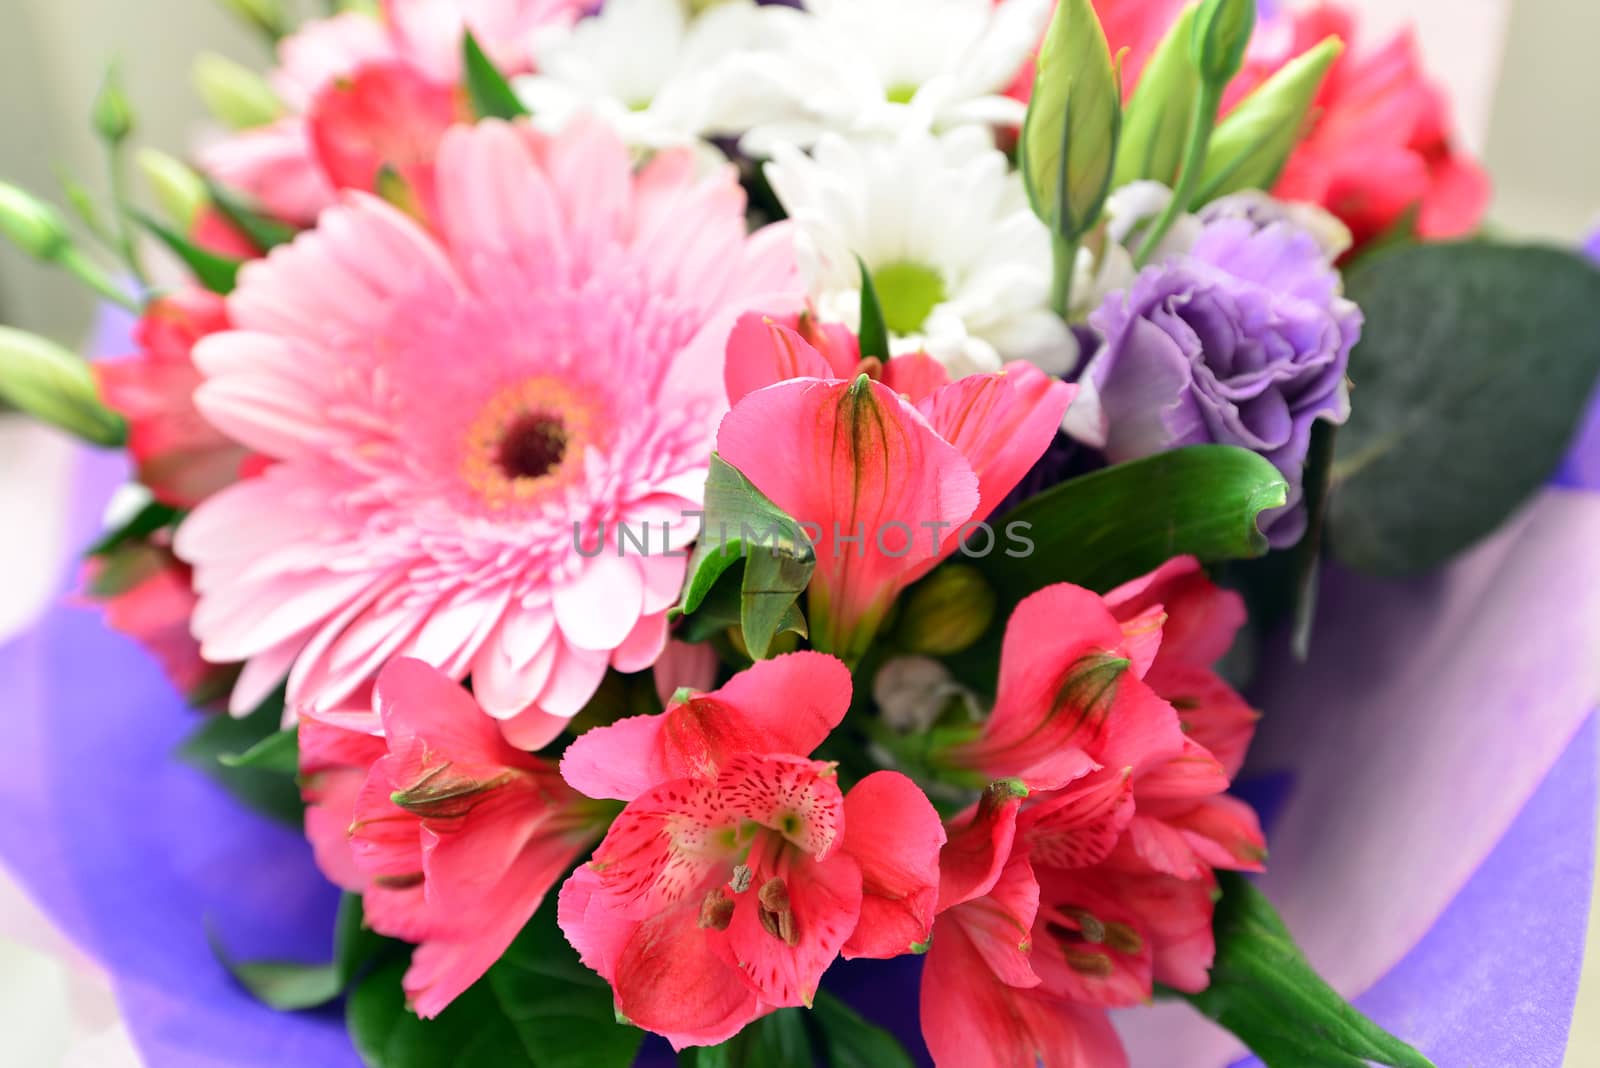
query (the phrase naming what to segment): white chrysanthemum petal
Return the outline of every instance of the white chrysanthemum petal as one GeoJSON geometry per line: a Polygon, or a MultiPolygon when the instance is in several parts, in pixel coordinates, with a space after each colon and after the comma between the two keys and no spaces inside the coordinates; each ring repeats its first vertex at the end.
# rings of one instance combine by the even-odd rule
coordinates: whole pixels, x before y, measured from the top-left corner
{"type": "Polygon", "coordinates": [[[892,332],[892,352],[925,350],[956,373],[990,372],[1012,359],[1027,359],[1051,370],[1065,370],[1073,350],[1069,330],[1048,306],[1052,264],[1048,232],[1029,209],[1021,181],[983,130],[965,127],[940,135],[918,130],[905,131],[893,139],[849,140],[828,133],[809,155],[792,146],[779,146],[765,173],[796,228],[795,250],[815,307],[823,318],[859,327],[860,281],[857,255],[872,273],[892,332]]]}
{"type": "Polygon", "coordinates": [[[764,70],[759,90],[770,113],[776,100],[786,102],[782,113],[763,119],[756,114],[740,146],[755,156],[772,156],[783,143],[808,148],[828,132],[846,135],[885,135],[912,127],[947,129],[965,124],[1016,125],[1026,106],[1005,95],[1041,38],[1052,7],[1048,0],[807,0],[808,17],[764,70]]]}

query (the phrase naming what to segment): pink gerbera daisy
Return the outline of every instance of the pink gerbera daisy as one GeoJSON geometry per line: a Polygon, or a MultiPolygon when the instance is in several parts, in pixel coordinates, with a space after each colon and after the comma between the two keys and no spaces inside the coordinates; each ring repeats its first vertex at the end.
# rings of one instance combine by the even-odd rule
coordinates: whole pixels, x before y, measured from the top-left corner
{"type": "Polygon", "coordinates": [[[362,695],[382,663],[413,655],[473,684],[476,697],[516,744],[537,749],[591,697],[608,666],[635,672],[651,664],[666,641],[665,613],[679,592],[717,423],[724,409],[721,355],[733,322],[746,308],[799,300],[790,237],[781,225],[747,236],[743,195],[731,168],[701,179],[688,152],[661,153],[635,175],[625,146],[597,123],[578,123],[552,139],[523,126],[495,122],[452,128],[440,148],[437,235],[381,200],[353,192],[312,231],[246,268],[228,306],[236,330],[206,340],[194,357],[206,380],[196,395],[201,411],[230,436],[278,462],[207,501],[179,530],[177,550],[194,565],[200,601],[193,624],[208,659],[246,662],[232,705],[247,710],[288,674],[289,703],[326,711],[362,695]],[[636,538],[647,526],[655,541],[641,554],[636,538]],[[635,535],[622,552],[619,524],[635,535]]]}

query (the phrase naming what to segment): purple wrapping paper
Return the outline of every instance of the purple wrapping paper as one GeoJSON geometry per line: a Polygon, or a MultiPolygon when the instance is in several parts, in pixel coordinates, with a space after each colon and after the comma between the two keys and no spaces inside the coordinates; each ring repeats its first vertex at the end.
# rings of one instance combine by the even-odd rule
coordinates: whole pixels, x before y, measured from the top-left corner
{"type": "MultiPolygon", "coordinates": [[[[1578,980],[1592,873],[1599,725],[1582,726],[1600,686],[1600,449],[1600,420],[1593,419],[1555,485],[1507,531],[1438,577],[1404,585],[1328,576],[1313,662],[1296,669],[1283,660],[1262,694],[1268,713],[1252,765],[1284,784],[1266,887],[1319,967],[1381,1023],[1423,1047],[1442,1066],[1559,1066],[1578,980]]],[[[337,1011],[284,1015],[257,1005],[216,964],[205,942],[207,921],[239,955],[327,960],[336,894],[319,876],[299,835],[247,811],[171,752],[197,721],[138,647],[104,628],[92,608],[60,604],[27,636],[0,649],[0,676],[10,693],[10,770],[0,781],[0,857],[69,936],[109,970],[130,1030],[149,1063],[166,1067],[358,1064],[337,1011]]],[[[1179,1004],[1121,1015],[1136,1066],[1220,1068],[1241,1053],[1235,1042],[1179,1004]]],[[[836,966],[827,985],[916,1046],[917,958],[836,966]]],[[[71,527],[77,546],[94,538],[104,500],[126,473],[120,458],[86,452],[71,527]]]]}

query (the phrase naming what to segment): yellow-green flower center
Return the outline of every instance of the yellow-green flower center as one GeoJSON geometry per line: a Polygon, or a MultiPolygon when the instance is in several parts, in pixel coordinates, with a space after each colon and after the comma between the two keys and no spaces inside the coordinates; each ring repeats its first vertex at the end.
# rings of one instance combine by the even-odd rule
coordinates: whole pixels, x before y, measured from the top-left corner
{"type": "Polygon", "coordinates": [[[895,261],[881,266],[872,271],[872,279],[877,291],[885,322],[891,331],[900,335],[914,334],[921,329],[932,310],[947,299],[944,280],[938,272],[922,264],[910,261],[895,261]]]}
{"type": "Polygon", "coordinates": [[[909,104],[915,96],[919,89],[918,85],[907,83],[903,83],[888,87],[886,94],[889,102],[899,104],[909,104]]]}

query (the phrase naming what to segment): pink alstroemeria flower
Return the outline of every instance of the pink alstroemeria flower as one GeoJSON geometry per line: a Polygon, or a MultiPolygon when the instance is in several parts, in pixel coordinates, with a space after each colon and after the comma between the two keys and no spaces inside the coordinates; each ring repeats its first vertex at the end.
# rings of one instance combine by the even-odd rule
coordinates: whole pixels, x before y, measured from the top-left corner
{"type": "Polygon", "coordinates": [[[586,964],[612,983],[619,1012],[638,1026],[664,1035],[677,1047],[720,1043],[771,1009],[810,1004],[824,971],[836,956],[890,957],[910,951],[927,940],[938,890],[938,853],[945,835],[931,804],[914,783],[895,772],[875,772],[843,795],[832,765],[807,756],[841,720],[850,701],[850,674],[841,661],[806,651],[760,662],[711,694],[681,693],[662,715],[631,718],[581,735],[564,756],[561,770],[571,785],[594,797],[629,801],[592,858],[561,889],[558,922],[586,964]]]}
{"type": "Polygon", "coordinates": [[[1156,981],[1189,992],[1205,989],[1214,952],[1211,929],[1215,868],[1260,871],[1266,848],[1255,813],[1224,792],[1249,740],[1255,714],[1215,675],[1212,663],[1226,651],[1244,617],[1242,601],[1209,583],[1195,560],[1181,557],[1103,597],[1071,585],[1050,586],[1020,603],[1007,626],[996,707],[977,740],[950,746],[939,758],[983,773],[1018,776],[993,783],[969,817],[957,819],[941,857],[940,913],[922,989],[923,1031],[937,1063],[1122,1068],[1128,1061],[1102,1010],[1146,1002],[1156,981]],[[1153,688],[1159,671],[1198,703],[1181,713],[1153,688]],[[1226,764],[1204,746],[1204,738],[1228,747],[1226,764]],[[974,1032],[985,1036],[979,1061],[969,1053],[974,1032]]]}
{"type": "Polygon", "coordinates": [[[137,466],[139,480],[162,502],[178,508],[189,508],[238,479],[248,452],[200,416],[193,396],[203,377],[192,361],[192,350],[203,338],[232,328],[225,301],[218,295],[191,286],[151,303],[135,330],[137,354],[90,364],[105,404],[125,417],[129,426],[128,448],[137,466]]]}
{"type": "Polygon", "coordinates": [[[983,522],[1050,444],[1076,390],[1020,360],[999,372],[941,384],[916,356],[890,360],[879,381],[864,367],[853,381],[838,376],[840,345],[827,358],[792,328],[750,315],[735,328],[728,345],[727,384],[733,408],[718,430],[719,454],[813,536],[818,564],[808,593],[812,644],[850,660],[862,654],[898,593],[972,539],[975,551],[1002,551],[996,531],[983,534],[983,522]],[[897,383],[917,391],[918,397],[896,391],[897,383]]]}
{"type": "Polygon", "coordinates": [[[995,707],[977,738],[951,746],[939,759],[990,778],[1015,777],[1032,789],[1057,789],[1101,767],[1142,770],[1180,755],[1185,742],[1175,710],[1144,681],[1161,640],[1162,614],[1158,605],[1123,623],[1101,597],[1076,585],[1058,584],[1037,592],[1020,602],[1006,626],[995,707]]]}
{"type": "Polygon", "coordinates": [[[941,854],[940,911],[922,976],[920,1010],[924,1040],[939,1068],[1018,1068],[1042,1063],[1047,1068],[1121,1068],[1126,1064],[1119,1041],[1102,1009],[1072,1000],[1047,987],[1034,961],[1035,926],[1040,913],[1040,886],[1024,847],[1017,842],[1019,813],[1028,791],[1019,782],[1003,780],[992,785],[970,813],[953,821],[949,841],[941,854]]]}
{"type": "Polygon", "coordinates": [[[510,747],[465,689],[422,661],[401,658],[384,667],[376,685],[376,721],[360,714],[306,714],[301,721],[301,761],[307,832],[324,872],[341,886],[362,892],[366,922],[379,933],[418,943],[403,983],[412,1007],[422,1017],[434,1017],[499,959],[563,872],[599,837],[609,811],[569,789],[552,764],[510,747]]]}

